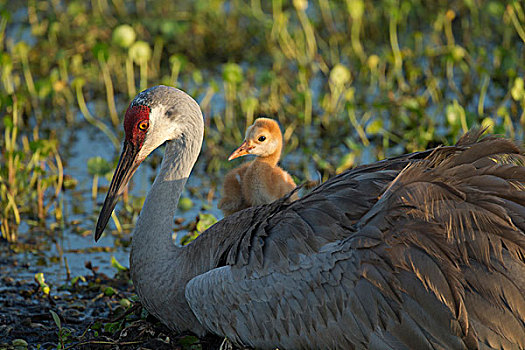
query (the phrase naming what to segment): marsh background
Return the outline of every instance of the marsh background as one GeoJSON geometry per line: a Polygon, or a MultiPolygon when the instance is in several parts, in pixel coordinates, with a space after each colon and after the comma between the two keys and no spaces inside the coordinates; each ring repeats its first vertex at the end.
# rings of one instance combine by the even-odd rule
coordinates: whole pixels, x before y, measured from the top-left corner
{"type": "Polygon", "coordinates": [[[470,127],[482,125],[491,131],[523,141],[525,120],[525,5],[523,1],[325,0],[210,0],[150,1],[142,0],[0,1],[0,225],[0,348],[63,348],[124,346],[132,349],[144,344],[161,348],[205,348],[213,345],[190,336],[173,335],[139,309],[118,319],[135,301],[126,268],[131,229],[163,153],[159,150],[142,166],[119,206],[103,241],[96,246],[90,236],[120,150],[122,115],[137,91],[162,83],[184,89],[199,102],[207,119],[204,147],[175,217],[175,229],[184,244],[222,216],[216,208],[223,174],[240,163],[225,160],[243,138],[245,128],[258,116],[274,117],[281,123],[286,144],[282,164],[298,181],[323,180],[350,167],[442,144],[451,144],[470,127]]]}

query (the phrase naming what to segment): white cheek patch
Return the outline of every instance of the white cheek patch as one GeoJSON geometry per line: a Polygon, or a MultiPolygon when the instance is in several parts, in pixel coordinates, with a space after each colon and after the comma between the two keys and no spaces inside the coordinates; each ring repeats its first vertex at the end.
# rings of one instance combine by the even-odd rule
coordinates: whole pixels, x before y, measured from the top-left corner
{"type": "Polygon", "coordinates": [[[174,135],[180,134],[177,131],[178,125],[168,118],[163,117],[166,111],[166,107],[163,105],[158,105],[151,110],[149,118],[149,128],[142,147],[139,153],[139,157],[146,157],[154,150],[168,140],[173,139],[174,135]]]}
{"type": "Polygon", "coordinates": [[[160,117],[161,114],[165,112],[163,106],[159,105],[151,109],[150,116],[150,125],[149,130],[155,130],[156,126],[161,122],[163,118],[160,117]]]}

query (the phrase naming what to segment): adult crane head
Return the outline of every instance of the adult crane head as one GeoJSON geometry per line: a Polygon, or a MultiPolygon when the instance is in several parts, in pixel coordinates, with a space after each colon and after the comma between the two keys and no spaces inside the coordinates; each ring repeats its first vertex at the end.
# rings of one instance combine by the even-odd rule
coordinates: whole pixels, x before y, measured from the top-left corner
{"type": "Polygon", "coordinates": [[[202,140],[203,117],[199,106],[195,100],[181,90],[171,87],[159,85],[143,91],[136,96],[130,104],[125,114],[124,121],[125,137],[121,155],[97,222],[94,237],[97,242],[106,226],[120,196],[138,167],[150,153],[165,142],[176,139],[184,140],[184,135],[189,133],[193,134],[197,133],[202,140]]]}

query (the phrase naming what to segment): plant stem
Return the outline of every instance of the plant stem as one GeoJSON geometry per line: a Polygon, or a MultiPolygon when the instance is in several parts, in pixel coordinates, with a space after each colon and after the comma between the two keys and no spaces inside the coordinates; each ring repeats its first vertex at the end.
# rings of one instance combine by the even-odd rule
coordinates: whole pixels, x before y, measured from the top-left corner
{"type": "Polygon", "coordinates": [[[93,177],[92,184],[92,198],[95,202],[96,201],[98,189],[98,175],[95,174],[93,177]]]}
{"type": "Polygon", "coordinates": [[[107,62],[100,57],[102,54],[101,52],[99,55],[99,63],[101,67],[103,78],[105,84],[107,101],[111,119],[114,126],[119,125],[119,119],[116,108],[114,96],[114,90],[112,81],[110,73],[107,62]]]}
{"type": "Polygon", "coordinates": [[[128,56],[126,59],[126,74],[127,80],[128,94],[129,98],[133,98],[136,94],[136,90],[134,74],[134,70],[133,63],[132,59],[128,56]]]}
{"type": "Polygon", "coordinates": [[[111,130],[109,130],[107,126],[103,123],[93,117],[90,113],[88,109],[82,92],[82,88],[81,84],[76,84],[76,91],[77,99],[81,112],[86,120],[93,125],[102,131],[111,141],[117,150],[120,146],[120,142],[111,130]]]}

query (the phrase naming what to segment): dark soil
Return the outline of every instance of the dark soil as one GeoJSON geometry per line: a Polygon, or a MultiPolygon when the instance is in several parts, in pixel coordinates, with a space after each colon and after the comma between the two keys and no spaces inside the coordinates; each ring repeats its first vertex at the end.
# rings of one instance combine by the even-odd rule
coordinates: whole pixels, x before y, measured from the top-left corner
{"type": "Polygon", "coordinates": [[[190,334],[175,334],[144,310],[138,301],[128,302],[136,299],[127,271],[121,271],[113,278],[97,272],[97,268],[86,264],[88,274],[83,279],[69,282],[61,286],[51,286],[50,295],[45,294],[36,281],[18,279],[13,273],[18,266],[18,262],[4,245],[0,245],[0,349],[67,349],[219,349],[224,339],[213,336],[200,339],[190,334]],[[59,316],[61,330],[54,319],[52,312],[59,316]]]}

